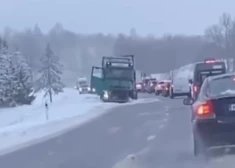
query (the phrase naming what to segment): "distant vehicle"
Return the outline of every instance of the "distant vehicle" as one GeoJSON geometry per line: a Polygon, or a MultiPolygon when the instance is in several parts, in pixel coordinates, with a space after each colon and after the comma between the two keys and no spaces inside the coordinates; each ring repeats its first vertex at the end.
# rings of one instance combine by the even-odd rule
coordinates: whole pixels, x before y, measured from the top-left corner
{"type": "Polygon", "coordinates": [[[173,71],[172,70],[170,74],[171,82],[171,83],[169,91],[170,98],[172,99],[179,96],[190,96],[190,90],[188,84],[188,80],[187,78],[179,77],[173,73],[175,72],[173,71]]]}
{"type": "Polygon", "coordinates": [[[209,148],[216,147],[218,148],[231,147],[231,145],[235,145],[235,137],[234,139],[235,131],[235,74],[227,74],[212,76],[205,78],[200,90],[196,100],[191,98],[184,99],[184,105],[192,105],[192,119],[191,117],[193,137],[194,153],[195,156],[202,154],[206,156],[209,148]]]}
{"type": "Polygon", "coordinates": [[[205,62],[197,63],[196,64],[193,73],[193,78],[188,81],[189,84],[190,96],[191,97],[194,99],[196,99],[200,90],[200,88],[202,84],[206,77],[217,75],[224,74],[227,72],[225,62],[220,60],[218,61],[214,59],[207,59],[203,61],[205,62]]]}
{"type": "Polygon", "coordinates": [[[169,80],[170,81],[165,81],[164,85],[162,87],[162,96],[167,97],[168,97],[170,93],[171,81],[169,80]]]}
{"type": "Polygon", "coordinates": [[[142,82],[138,82],[136,85],[136,88],[137,92],[143,92],[143,83],[142,82]]]}
{"type": "Polygon", "coordinates": [[[151,78],[148,82],[146,88],[147,93],[154,93],[155,91],[155,87],[157,84],[157,80],[155,78],[151,78]]]}
{"type": "Polygon", "coordinates": [[[84,83],[80,85],[78,91],[79,89],[79,92],[80,94],[91,93],[91,89],[89,85],[86,83],[84,83]]]}
{"type": "Polygon", "coordinates": [[[88,84],[87,80],[83,78],[82,79],[78,79],[78,81],[76,83],[76,88],[79,92],[80,94],[91,93],[95,91],[94,89],[92,90],[88,84]]]}
{"type": "Polygon", "coordinates": [[[156,84],[155,89],[155,95],[159,95],[162,94],[163,89],[166,82],[169,82],[169,80],[163,80],[161,81],[160,81],[156,84]]]}
{"type": "Polygon", "coordinates": [[[143,92],[147,92],[147,87],[148,83],[151,78],[149,77],[144,77],[146,78],[142,79],[143,88],[143,92]]]}

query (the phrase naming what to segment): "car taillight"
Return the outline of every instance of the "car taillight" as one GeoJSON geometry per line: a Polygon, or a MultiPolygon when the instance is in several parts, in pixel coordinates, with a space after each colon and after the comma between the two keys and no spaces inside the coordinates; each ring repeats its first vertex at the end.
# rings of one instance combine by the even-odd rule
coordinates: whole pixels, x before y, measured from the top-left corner
{"type": "Polygon", "coordinates": [[[203,103],[200,103],[196,108],[196,115],[197,117],[202,119],[205,118],[203,119],[213,118],[215,117],[213,109],[213,106],[211,101],[207,101],[203,103]]]}
{"type": "Polygon", "coordinates": [[[207,63],[215,63],[216,61],[216,59],[212,58],[208,58],[210,59],[205,59],[204,62],[207,63]]]}
{"type": "Polygon", "coordinates": [[[193,85],[193,91],[197,93],[199,89],[200,88],[196,85],[193,85]]]}

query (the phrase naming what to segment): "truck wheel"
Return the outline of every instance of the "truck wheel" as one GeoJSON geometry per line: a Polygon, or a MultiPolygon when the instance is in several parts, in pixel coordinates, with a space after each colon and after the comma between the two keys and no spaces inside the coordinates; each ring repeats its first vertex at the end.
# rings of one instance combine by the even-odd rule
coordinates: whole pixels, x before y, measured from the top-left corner
{"type": "Polygon", "coordinates": [[[135,100],[139,99],[138,98],[138,92],[135,92],[134,97],[135,100]]]}
{"type": "Polygon", "coordinates": [[[171,88],[170,93],[170,97],[172,100],[175,96],[173,92],[173,88],[171,88]]]}
{"type": "Polygon", "coordinates": [[[130,98],[136,100],[138,97],[138,93],[136,91],[132,91],[130,95],[130,98]]]}

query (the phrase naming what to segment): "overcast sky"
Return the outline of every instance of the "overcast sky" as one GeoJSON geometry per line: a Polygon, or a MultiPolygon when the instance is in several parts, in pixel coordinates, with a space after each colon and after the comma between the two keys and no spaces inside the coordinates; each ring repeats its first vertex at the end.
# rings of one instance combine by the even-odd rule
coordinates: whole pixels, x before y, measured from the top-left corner
{"type": "Polygon", "coordinates": [[[161,35],[170,33],[173,34],[202,34],[207,26],[217,22],[220,15],[224,12],[228,12],[235,16],[235,0],[0,0],[0,30],[5,26],[9,26],[21,30],[27,27],[31,27],[37,23],[44,32],[49,30],[56,22],[62,23],[65,28],[80,33],[93,33],[97,32],[110,33],[117,33],[121,32],[128,33],[131,28],[135,27],[138,33],[143,35],[150,34],[161,35]]]}

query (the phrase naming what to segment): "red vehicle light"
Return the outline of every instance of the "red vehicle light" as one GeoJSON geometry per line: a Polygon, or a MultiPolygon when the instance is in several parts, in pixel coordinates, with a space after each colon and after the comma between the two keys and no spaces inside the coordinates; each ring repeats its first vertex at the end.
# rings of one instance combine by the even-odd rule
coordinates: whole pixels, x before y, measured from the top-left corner
{"type": "Polygon", "coordinates": [[[213,58],[209,58],[211,59],[205,59],[204,62],[207,63],[215,63],[217,61],[213,58]]]}
{"type": "Polygon", "coordinates": [[[193,85],[193,91],[197,93],[199,89],[197,85],[193,85]]]}
{"type": "Polygon", "coordinates": [[[196,109],[196,116],[200,118],[206,118],[204,119],[213,118],[216,116],[214,114],[212,102],[210,100],[205,102],[204,102],[198,105],[196,109]]]}

